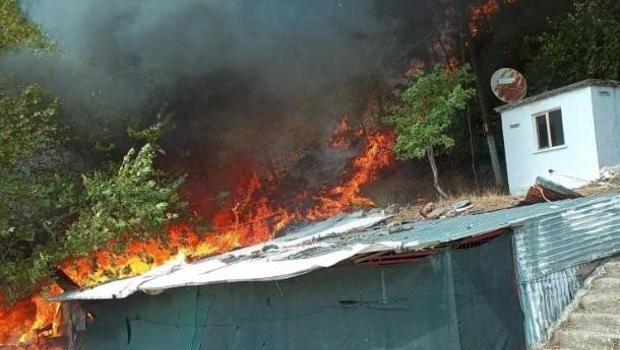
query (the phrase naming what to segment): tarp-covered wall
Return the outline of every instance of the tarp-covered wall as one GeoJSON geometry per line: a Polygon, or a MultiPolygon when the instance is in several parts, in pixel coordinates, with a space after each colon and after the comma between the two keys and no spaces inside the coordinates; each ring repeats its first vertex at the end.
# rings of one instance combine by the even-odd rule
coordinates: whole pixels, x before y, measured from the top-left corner
{"type": "Polygon", "coordinates": [[[198,350],[245,349],[524,349],[523,321],[515,287],[510,235],[504,235],[476,248],[448,251],[436,256],[394,266],[372,267],[355,265],[339,266],[283,281],[221,284],[170,290],[156,296],[136,295],[123,300],[99,302],[84,305],[92,310],[96,319],[86,332],[86,349],[124,350],[153,349],[198,350]]]}

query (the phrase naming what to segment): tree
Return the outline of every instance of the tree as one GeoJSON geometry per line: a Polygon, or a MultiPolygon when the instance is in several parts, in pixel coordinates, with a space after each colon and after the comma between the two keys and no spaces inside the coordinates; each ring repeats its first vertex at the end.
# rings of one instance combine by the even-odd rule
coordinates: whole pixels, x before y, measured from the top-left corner
{"type": "Polygon", "coordinates": [[[435,158],[436,152],[454,147],[454,140],[445,132],[452,123],[457,111],[465,109],[469,101],[475,95],[475,90],[468,87],[474,79],[469,66],[466,65],[454,70],[443,66],[436,66],[433,71],[429,73],[421,72],[415,75],[409,88],[404,91],[399,102],[392,107],[392,113],[383,120],[394,127],[397,135],[394,151],[399,159],[419,159],[427,156],[432,171],[435,190],[442,197],[448,197],[447,193],[441,188],[438,170],[435,158]]]}
{"type": "Polygon", "coordinates": [[[37,27],[25,19],[17,3],[17,0],[3,0],[0,4],[0,51],[15,45],[22,44],[28,41],[35,40],[40,37],[37,27]]]}
{"type": "Polygon", "coordinates": [[[0,177],[0,266],[0,289],[12,299],[24,293],[50,271],[50,252],[62,249],[57,244],[62,219],[72,206],[77,204],[77,193],[70,174],[60,170],[60,155],[58,151],[63,139],[61,128],[56,121],[57,111],[57,102],[45,94],[38,86],[27,86],[14,96],[0,94],[0,177]]]}
{"type": "MultiPolygon", "coordinates": [[[[183,179],[170,177],[155,169],[153,162],[158,149],[153,144],[165,129],[167,120],[161,117],[157,124],[141,129],[134,127],[127,130],[130,137],[144,144],[139,151],[129,150],[121,162],[116,162],[113,156],[99,150],[60,121],[64,117],[60,101],[39,85],[11,86],[3,82],[0,90],[0,292],[9,302],[35,291],[40,284],[59,277],[58,264],[67,258],[85,255],[113,241],[121,245],[127,240],[155,237],[164,230],[166,222],[175,218],[184,206],[175,192],[183,179]],[[85,159],[98,159],[91,163],[85,159]]],[[[26,21],[15,0],[7,0],[0,3],[0,52],[17,46],[24,47],[52,49],[36,26],[26,21]]]]}
{"type": "Polygon", "coordinates": [[[84,175],[80,185],[67,180],[53,169],[47,168],[34,177],[18,172],[0,174],[0,201],[9,204],[0,211],[0,278],[3,282],[0,288],[10,300],[25,295],[41,280],[55,278],[56,267],[66,258],[86,255],[114,239],[120,246],[128,240],[156,237],[158,233],[164,232],[165,223],[175,218],[183,205],[176,192],[182,180],[165,178],[153,168],[154,147],[147,143],[139,152],[130,150],[120,165],[112,166],[105,170],[99,170],[88,176],[84,175]]]}
{"type": "Polygon", "coordinates": [[[580,0],[575,2],[574,7],[566,16],[559,20],[551,21],[551,30],[538,36],[535,41],[540,47],[529,67],[529,77],[535,84],[535,90],[545,90],[587,79],[620,79],[620,63],[618,59],[620,55],[620,2],[613,0],[580,0]]]}
{"type": "MultiPolygon", "coordinates": [[[[176,193],[182,179],[171,179],[155,169],[153,163],[157,148],[148,143],[138,152],[130,150],[120,164],[110,162],[101,170],[82,170],[70,147],[71,132],[58,124],[59,102],[37,85],[23,87],[17,94],[0,93],[0,195],[0,291],[11,301],[30,292],[44,279],[55,279],[59,262],[69,257],[89,254],[114,238],[120,245],[128,232],[127,240],[156,236],[170,219],[174,219],[183,206],[176,193]],[[84,171],[89,175],[81,175],[84,171]]],[[[152,135],[158,127],[151,127],[144,131],[133,131],[138,134],[152,135]]]]}
{"type": "Polygon", "coordinates": [[[84,193],[77,218],[66,232],[66,248],[68,253],[73,256],[85,255],[97,249],[114,238],[122,240],[124,233],[131,233],[130,239],[154,237],[161,232],[167,222],[178,217],[177,211],[183,206],[176,192],[182,182],[182,178],[168,180],[152,167],[156,149],[152,145],[147,144],[138,152],[131,148],[120,165],[105,171],[95,171],[92,176],[83,176],[84,193]]]}

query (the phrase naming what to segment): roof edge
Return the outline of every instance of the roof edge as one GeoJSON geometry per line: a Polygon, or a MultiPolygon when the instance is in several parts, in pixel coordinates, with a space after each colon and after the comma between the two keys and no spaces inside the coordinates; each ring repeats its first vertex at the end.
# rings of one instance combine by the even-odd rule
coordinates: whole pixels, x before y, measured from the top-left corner
{"type": "Polygon", "coordinates": [[[551,90],[514,102],[494,108],[496,112],[500,113],[517,108],[518,107],[551,97],[583,88],[595,86],[610,87],[620,87],[620,82],[613,80],[589,79],[551,90]]]}

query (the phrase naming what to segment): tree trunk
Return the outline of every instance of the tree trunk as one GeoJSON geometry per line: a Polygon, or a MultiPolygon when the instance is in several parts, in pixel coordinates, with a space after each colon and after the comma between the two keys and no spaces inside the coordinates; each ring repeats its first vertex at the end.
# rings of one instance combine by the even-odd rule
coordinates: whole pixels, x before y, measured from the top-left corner
{"type": "MultiPolygon", "coordinates": [[[[469,141],[471,161],[472,173],[474,177],[475,185],[477,191],[481,190],[480,189],[480,183],[476,163],[476,152],[473,131],[471,109],[468,105],[465,112],[468,131],[469,141]]],[[[467,43],[464,35],[459,35],[457,43],[460,56],[461,62],[467,62],[468,60],[466,56],[467,50],[467,43]]],[[[463,29],[468,30],[467,25],[463,29]]]]}
{"type": "Polygon", "coordinates": [[[472,67],[475,77],[478,99],[482,117],[484,132],[486,136],[492,166],[496,185],[503,186],[504,182],[502,171],[497,150],[495,138],[489,127],[490,114],[489,109],[489,104],[486,97],[486,89],[491,87],[485,85],[482,80],[474,45],[472,40],[470,41],[469,50],[472,67]]]}
{"type": "Polygon", "coordinates": [[[496,185],[500,186],[504,186],[504,180],[498,154],[494,135],[491,133],[489,125],[490,115],[489,103],[486,96],[486,90],[491,86],[486,86],[482,79],[480,69],[475,42],[469,29],[468,21],[470,17],[470,10],[463,1],[459,1],[462,17],[461,29],[465,38],[464,48],[468,54],[475,78],[478,100],[481,111],[481,115],[483,123],[483,128],[486,138],[496,185]]]}
{"type": "Polygon", "coordinates": [[[434,185],[434,187],[438,195],[443,198],[447,198],[449,197],[447,193],[441,188],[439,178],[438,170],[435,159],[433,147],[432,145],[429,145],[427,149],[427,154],[430,165],[432,170],[434,185]]]}
{"type": "Polygon", "coordinates": [[[470,110],[469,106],[466,111],[466,120],[468,128],[469,139],[470,153],[471,159],[472,175],[473,173],[476,189],[479,190],[479,180],[476,165],[475,149],[473,131],[470,110]]]}

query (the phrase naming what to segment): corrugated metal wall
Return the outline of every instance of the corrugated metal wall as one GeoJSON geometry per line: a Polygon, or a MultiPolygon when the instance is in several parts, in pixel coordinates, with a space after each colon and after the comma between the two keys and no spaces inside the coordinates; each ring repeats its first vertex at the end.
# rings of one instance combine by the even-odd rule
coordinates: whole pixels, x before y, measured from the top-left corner
{"type": "Polygon", "coordinates": [[[527,282],[520,285],[521,298],[520,302],[524,313],[526,336],[529,344],[546,339],[547,331],[559,318],[566,307],[570,304],[577,292],[583,285],[583,279],[577,273],[584,264],[579,266],[568,268],[545,276],[537,280],[527,282]]]}
{"type": "Polygon", "coordinates": [[[579,270],[583,265],[615,254],[620,251],[620,196],[599,197],[584,201],[577,206],[568,210],[549,214],[527,221],[524,225],[514,228],[514,247],[516,264],[519,276],[521,301],[526,323],[525,327],[528,345],[545,339],[548,328],[557,320],[563,310],[570,302],[581,285],[579,270]]]}

